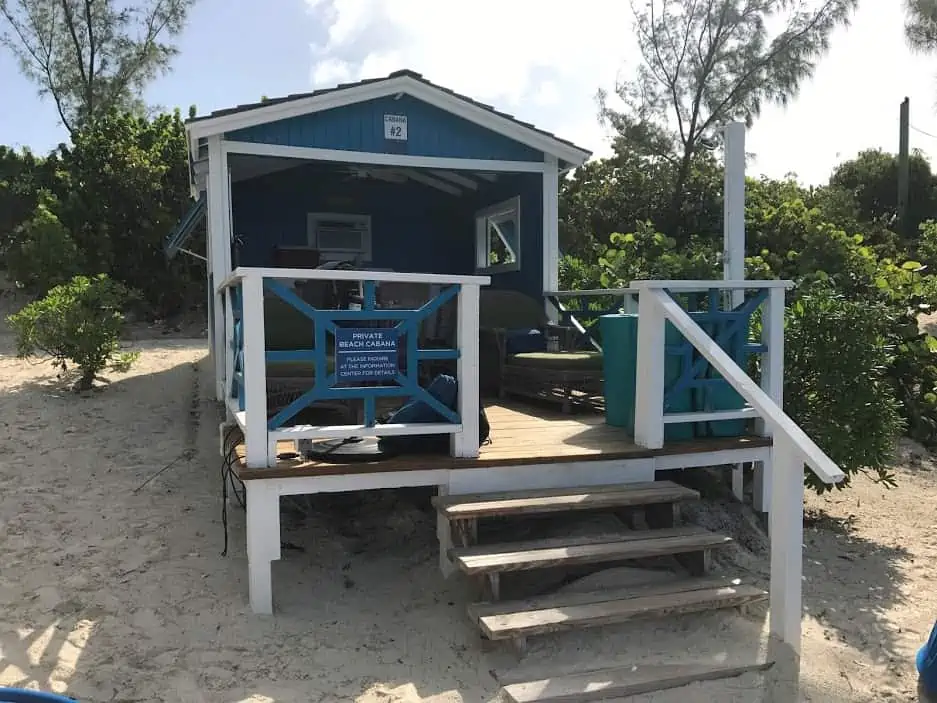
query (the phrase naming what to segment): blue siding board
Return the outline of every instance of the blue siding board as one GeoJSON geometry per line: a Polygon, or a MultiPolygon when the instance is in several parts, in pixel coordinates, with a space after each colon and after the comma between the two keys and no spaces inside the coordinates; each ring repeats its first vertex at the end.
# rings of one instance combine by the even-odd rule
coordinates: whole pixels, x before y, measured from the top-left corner
{"type": "Polygon", "coordinates": [[[405,94],[398,100],[386,97],[251,127],[227,133],[226,139],[246,142],[378,153],[397,153],[418,156],[528,161],[543,161],[543,153],[405,94]],[[383,118],[385,114],[407,115],[408,119],[408,141],[385,140],[383,118]]]}

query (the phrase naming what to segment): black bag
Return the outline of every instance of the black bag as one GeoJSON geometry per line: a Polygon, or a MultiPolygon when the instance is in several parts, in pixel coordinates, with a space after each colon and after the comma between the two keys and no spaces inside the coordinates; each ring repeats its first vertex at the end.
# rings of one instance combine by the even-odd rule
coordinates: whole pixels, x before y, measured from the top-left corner
{"type": "MultiPolygon", "coordinates": [[[[387,454],[444,454],[449,452],[450,439],[448,434],[432,434],[428,435],[406,435],[381,437],[379,444],[379,450],[387,454]]],[[[428,405],[418,400],[414,400],[405,404],[392,413],[385,419],[385,423],[437,423],[447,421],[438,412],[428,405]]],[[[456,379],[447,375],[438,375],[431,383],[427,390],[431,395],[452,410],[457,410],[457,392],[456,379]]],[[[489,442],[490,428],[489,422],[483,406],[479,402],[479,447],[489,442]]]]}

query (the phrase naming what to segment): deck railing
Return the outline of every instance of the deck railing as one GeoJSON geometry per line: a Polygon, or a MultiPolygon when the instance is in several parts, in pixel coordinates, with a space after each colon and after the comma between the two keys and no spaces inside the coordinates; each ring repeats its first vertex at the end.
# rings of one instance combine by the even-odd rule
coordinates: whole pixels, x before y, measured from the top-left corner
{"type": "Polygon", "coordinates": [[[450,434],[452,456],[473,457],[478,455],[478,353],[479,287],[489,283],[489,277],[336,270],[239,267],[217,287],[225,302],[225,393],[228,412],[244,432],[247,465],[255,469],[276,465],[278,440],[348,438],[365,436],[450,434]],[[275,296],[306,318],[314,335],[314,344],[307,349],[266,350],[264,296],[275,296]],[[363,293],[361,309],[316,309],[283,282],[298,280],[359,282],[363,293]],[[272,414],[268,414],[267,364],[273,362],[309,362],[314,372],[296,398],[272,414]],[[455,412],[430,395],[418,382],[419,362],[433,360],[454,360],[458,385],[458,408],[455,412]],[[375,400],[388,397],[409,398],[425,402],[447,421],[436,423],[377,423],[375,400]],[[295,416],[314,403],[323,401],[362,402],[363,423],[336,425],[288,424],[295,416]],[[447,349],[420,349],[419,344],[421,324],[454,299],[457,311],[455,347],[447,349]],[[379,308],[376,292],[381,283],[427,284],[437,292],[417,309],[379,308]],[[330,368],[328,350],[334,348],[334,368],[330,368]]]}
{"type": "Polygon", "coordinates": [[[641,411],[636,416],[635,443],[650,448],[662,448],[664,437],[664,373],[665,327],[668,320],[747,402],[762,424],[764,433],[772,438],[770,481],[770,543],[771,555],[770,628],[772,633],[799,653],[801,634],[801,602],[804,464],[827,484],[835,484],[845,479],[842,471],[803,431],[782,409],[784,290],[792,284],[782,281],[635,281],[631,285],[639,290],[639,318],[637,364],[641,372],[638,377],[636,402],[641,411]],[[712,336],[707,333],[674,298],[673,294],[701,291],[750,290],[767,290],[767,309],[762,318],[762,341],[766,348],[760,386],[737,364],[712,336]]]}
{"type": "Polygon", "coordinates": [[[597,351],[602,351],[601,340],[597,334],[596,326],[601,315],[620,313],[636,313],[636,298],[638,291],[629,287],[619,289],[590,289],[567,291],[549,291],[544,293],[545,298],[557,309],[563,324],[574,328],[585,342],[597,351]]]}

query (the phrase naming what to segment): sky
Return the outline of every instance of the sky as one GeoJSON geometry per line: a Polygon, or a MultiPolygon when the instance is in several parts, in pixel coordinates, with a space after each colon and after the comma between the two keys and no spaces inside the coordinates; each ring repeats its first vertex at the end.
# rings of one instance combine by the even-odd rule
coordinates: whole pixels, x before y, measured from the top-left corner
{"type": "MultiPolygon", "coordinates": [[[[608,133],[597,120],[596,92],[600,88],[611,90],[638,60],[631,32],[630,4],[624,0],[582,0],[572,5],[531,0],[474,0],[470,4],[431,0],[198,0],[183,34],[176,40],[180,51],[171,73],[156,80],[146,93],[147,102],[169,108],[196,106],[200,114],[241,103],[333,85],[337,82],[384,75],[404,67],[417,71],[432,81],[492,105],[605,156],[609,152],[608,133]]],[[[807,184],[825,183],[834,165],[869,147],[897,151],[899,105],[906,95],[911,101],[911,148],[919,148],[937,164],[937,57],[913,56],[904,43],[902,3],[897,0],[863,0],[850,28],[837,31],[816,73],[787,107],[767,107],[747,135],[748,174],[780,177],[791,173],[807,184]]],[[[52,103],[38,99],[35,87],[22,78],[10,54],[0,48],[0,143],[47,151],[66,138],[52,103]]]]}

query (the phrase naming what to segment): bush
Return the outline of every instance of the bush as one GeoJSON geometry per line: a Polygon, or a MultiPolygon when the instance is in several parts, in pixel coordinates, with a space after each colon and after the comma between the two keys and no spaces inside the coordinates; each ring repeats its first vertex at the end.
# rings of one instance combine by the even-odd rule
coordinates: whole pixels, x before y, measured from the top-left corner
{"type": "MultiPolygon", "coordinates": [[[[894,452],[895,440],[903,428],[899,402],[889,375],[892,367],[894,347],[889,344],[889,336],[894,323],[892,312],[885,304],[845,299],[828,288],[815,287],[791,305],[787,312],[785,332],[785,410],[843,470],[848,479],[838,487],[847,485],[850,477],[858,471],[872,470],[881,483],[894,485],[888,466],[894,452]]],[[[829,488],[808,471],[806,483],[819,493],[829,488]]]]}
{"type": "Polygon", "coordinates": [[[15,228],[4,256],[4,264],[12,280],[29,291],[43,295],[55,286],[69,280],[80,271],[80,253],[72,237],[51,208],[52,199],[47,196],[42,198],[30,218],[15,228]]]}
{"type": "Polygon", "coordinates": [[[82,373],[74,389],[85,390],[91,387],[97,373],[108,367],[117,371],[127,370],[139,354],[120,351],[120,335],[124,322],[123,309],[128,302],[136,298],[136,294],[125,286],[102,274],[93,278],[77,276],[67,283],[54,287],[45,297],[30,304],[7,319],[17,336],[17,347],[20,358],[40,352],[47,354],[65,371],[69,361],[77,366],[82,373]]]}

